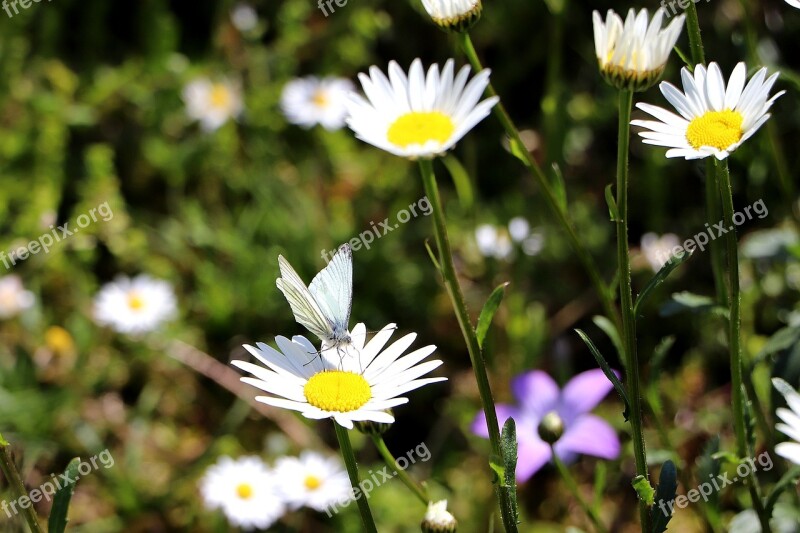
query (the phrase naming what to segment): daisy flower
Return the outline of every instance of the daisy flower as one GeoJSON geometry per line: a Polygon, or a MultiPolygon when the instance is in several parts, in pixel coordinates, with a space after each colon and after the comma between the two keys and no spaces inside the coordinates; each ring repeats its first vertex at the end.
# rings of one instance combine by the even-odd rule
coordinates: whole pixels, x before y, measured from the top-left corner
{"type": "Polygon", "coordinates": [[[207,470],[200,482],[200,490],[207,509],[221,509],[231,524],[246,529],[265,529],[269,527],[283,515],[286,509],[284,504],[277,492],[277,479],[264,462],[259,457],[252,456],[239,458],[235,460],[229,457],[223,457],[207,470]]]}
{"type": "Polygon", "coordinates": [[[767,68],[763,68],[756,72],[745,87],[746,68],[744,63],[739,63],[733,71],[726,88],[719,66],[712,62],[707,69],[702,65],[697,65],[693,75],[685,66],[681,72],[684,93],[668,82],[660,83],[661,91],[665,97],[677,110],[680,116],[662,108],[644,103],[637,103],[637,107],[659,120],[633,120],[631,124],[651,130],[639,133],[644,143],[671,148],[666,153],[666,157],[683,157],[688,160],[708,157],[712,155],[721,160],[726,158],[745,141],[753,135],[770,117],[768,110],[784,90],[769,98],[769,92],[777,79],[778,72],[766,79],[767,68]]]}
{"type": "Polygon", "coordinates": [[[422,5],[435,23],[443,29],[447,30],[466,31],[480,19],[482,8],[482,4],[481,0],[422,0],[422,5]]]}
{"type": "Polygon", "coordinates": [[[349,116],[346,122],[359,139],[395,155],[411,159],[435,157],[442,154],[454,146],[466,133],[487,116],[499,99],[495,96],[478,103],[489,82],[490,71],[485,69],[467,82],[471,67],[465,66],[454,76],[454,61],[448,59],[440,73],[438,65],[433,64],[425,75],[420,59],[415,59],[407,76],[395,61],[389,62],[388,77],[375,66],[371,67],[368,76],[362,72],[359,76],[366,98],[354,93],[348,102],[349,116]]]}
{"type": "Polygon", "coordinates": [[[660,236],[652,232],[648,232],[641,237],[641,251],[653,271],[657,273],[668,263],[673,254],[673,250],[681,245],[679,239],[675,234],[670,233],[660,236]]]}
{"type": "Polygon", "coordinates": [[[298,457],[283,457],[277,460],[274,470],[276,478],[281,480],[279,491],[283,499],[291,508],[295,509],[305,506],[318,511],[324,511],[328,508],[352,497],[352,490],[348,476],[338,460],[310,451],[305,451],[298,457]]]}
{"type": "Polygon", "coordinates": [[[0,277],[0,319],[5,319],[10,318],[33,306],[35,299],[33,293],[24,289],[21,278],[14,274],[0,277]]]}
{"type": "Polygon", "coordinates": [[[234,6],[230,13],[231,21],[236,29],[244,33],[249,32],[257,28],[259,22],[257,12],[251,5],[244,3],[239,3],[234,6]]]}
{"type": "Polygon", "coordinates": [[[447,511],[447,500],[442,500],[438,502],[429,502],[428,507],[421,525],[422,533],[454,533],[457,529],[457,522],[455,518],[451,513],[447,511]]]}
{"type": "Polygon", "coordinates": [[[648,11],[642,8],[637,15],[634,9],[630,9],[624,23],[619,15],[609,9],[604,23],[598,10],[593,12],[593,21],[595,49],[601,72],[609,83],[617,88],[639,91],[649,88],[659,79],[665,68],[670,52],[675,45],[682,31],[685,15],[681,14],[672,21],[666,28],[662,29],[665,10],[658,8],[648,26],[648,11]]]}
{"type": "Polygon", "coordinates": [[[783,433],[792,440],[780,443],[775,446],[775,453],[800,466],[800,394],[796,391],[786,382],[776,377],[772,381],[777,390],[783,394],[788,405],[789,409],[782,407],[777,409],[776,413],[783,422],[776,424],[776,429],[783,433]]]}
{"type": "MultiPolygon", "coordinates": [[[[508,418],[514,418],[517,427],[518,453],[516,476],[520,482],[525,482],[552,458],[550,441],[560,459],[565,462],[571,462],[580,453],[608,459],[617,458],[620,452],[620,442],[613,427],[604,420],[589,413],[614,387],[599,368],[581,373],[570,380],[562,391],[552,378],[544,372],[536,370],[519,376],[512,380],[511,388],[520,406],[496,404],[498,423],[502,426],[508,418]]],[[[471,429],[478,436],[488,438],[488,429],[484,413],[480,412],[474,419],[471,429]]]]}
{"type": "Polygon", "coordinates": [[[796,8],[800,9],[800,1],[798,0],[786,0],[786,3],[795,8],[796,8]]]}
{"type": "Polygon", "coordinates": [[[182,94],[186,107],[187,114],[191,119],[199,121],[203,130],[208,131],[216,130],[229,120],[237,117],[243,112],[243,101],[239,84],[228,80],[215,82],[202,78],[190,82],[184,89],[182,94]]]}
{"type": "Polygon", "coordinates": [[[165,281],[157,280],[143,274],[132,279],[122,276],[103,286],[95,298],[93,316],[97,324],[109,326],[118,332],[130,334],[137,334],[155,330],[164,322],[174,317],[177,311],[176,300],[171,286],[165,281]]]}
{"type": "Polygon", "coordinates": [[[281,99],[281,109],[289,122],[307,129],[319,124],[328,130],[336,130],[344,127],[347,114],[346,102],[355,87],[350,80],[332,77],[321,78],[311,77],[294,79],[284,86],[281,99]]]}
{"type": "Polygon", "coordinates": [[[435,346],[427,346],[401,356],[416,338],[414,333],[405,336],[383,349],[396,328],[394,324],[387,325],[365,345],[366,327],[359,322],[350,334],[353,343],[334,349],[324,346],[319,351],[304,336],[295,336],[290,340],[281,336],[275,338],[279,351],[263,343],[243,346],[265,366],[261,366],[243,361],[232,361],[233,365],[254,375],[240,379],[268,393],[271,396],[257,396],[256,400],[268,405],[298,411],[306,417],[314,419],[332,418],[343,427],[352,429],[355,421],[394,422],[394,417],[384,410],[406,403],[408,399],[400,395],[428,384],[446,380],[442,377],[418,379],[441,365],[442,361],[436,360],[418,364],[435,350],[435,346]]]}

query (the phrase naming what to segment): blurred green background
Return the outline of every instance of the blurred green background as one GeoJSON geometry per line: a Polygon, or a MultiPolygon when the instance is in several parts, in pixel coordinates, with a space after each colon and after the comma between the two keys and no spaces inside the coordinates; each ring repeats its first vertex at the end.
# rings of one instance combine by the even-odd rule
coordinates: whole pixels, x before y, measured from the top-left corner
{"type": "MultiPolygon", "coordinates": [[[[309,74],[348,77],[395,58],[405,69],[416,56],[426,65],[453,57],[464,65],[453,38],[433,27],[418,4],[388,0],[352,0],[327,18],[308,0],[251,2],[259,14],[259,28],[243,34],[230,23],[231,2],[57,0],[36,4],[10,19],[0,10],[0,250],[10,250],[106,201],[116,215],[11,268],[38,298],[34,309],[0,323],[0,432],[17,445],[28,485],[35,486],[76,456],[87,457],[109,447],[117,463],[80,481],[72,507],[70,529],[77,532],[226,531],[224,518],[201,507],[196,481],[219,455],[260,454],[268,460],[302,447],[222,386],[171,358],[169,339],[181,339],[223,363],[247,356],[240,345],[303,333],[275,285],[278,254],[284,254],[307,281],[324,265],[319,251],[336,247],[423,196],[417,166],[361,143],[348,131],[303,130],[286,122],[278,105],[285,82],[309,74]],[[90,304],[99,287],[119,274],[147,273],[172,283],[178,296],[181,317],[160,335],[134,340],[93,325],[90,304]],[[245,115],[207,134],[186,117],[181,90],[195,76],[224,76],[241,80],[245,97],[245,115]]],[[[571,329],[584,328],[617,367],[613,346],[591,320],[601,310],[586,276],[551,217],[530,176],[504,148],[501,126],[490,116],[463,140],[454,152],[470,176],[469,186],[457,192],[444,165],[436,164],[458,267],[470,309],[476,314],[495,285],[511,283],[491,333],[487,352],[496,398],[510,402],[509,378],[532,367],[547,370],[561,381],[596,364],[571,329]],[[475,227],[486,222],[502,226],[521,215],[545,237],[542,252],[530,257],[517,248],[508,260],[482,257],[475,242],[475,227]]],[[[532,140],[530,147],[544,167],[559,163],[566,181],[570,212],[602,273],[610,280],[615,268],[613,229],[603,195],[615,172],[616,94],[598,76],[592,41],[591,9],[631,8],[624,2],[508,0],[488,3],[472,37],[508,110],[532,140]]],[[[426,441],[434,459],[411,470],[445,498],[466,532],[486,532],[495,505],[486,461],[489,443],[467,433],[479,403],[467,354],[448,300],[424,246],[432,237],[431,220],[420,216],[354,255],[353,323],[363,321],[372,331],[394,321],[402,332],[418,332],[418,345],[436,344],[448,382],[414,392],[385,439],[399,455],[426,441]]],[[[665,335],[677,337],[650,389],[662,413],[648,418],[648,443],[654,464],[671,457],[691,468],[712,435],[721,433],[724,449],[730,439],[727,357],[720,317],[688,311],[662,317],[659,310],[675,291],[714,295],[708,252],[696,254],[645,307],[639,330],[640,352],[645,359],[665,335]]],[[[777,86],[790,92],[776,103],[773,120],[731,158],[737,210],[762,198],[770,216],[749,221],[738,231],[767,251],[743,264],[746,358],[753,359],[776,330],[800,323],[797,304],[800,270],[796,234],[776,244],[774,230],[786,228],[792,198],[781,187],[769,142],[781,149],[792,182],[796,185],[799,112],[796,88],[786,77],[777,86]]],[[[631,242],[634,247],[645,232],[675,233],[685,240],[705,228],[703,163],[665,160],[663,149],[646,147],[636,138],[631,143],[631,242]]],[[[728,72],[747,55],[748,26],[765,65],[795,68],[800,14],[779,1],[753,3],[748,17],[737,0],[698,3],[707,56],[728,72]]],[[[618,428],[626,450],[618,463],[582,458],[572,470],[585,488],[604,475],[603,510],[620,532],[636,522],[635,497],[628,484],[634,470],[619,400],[611,396],[597,411],[618,428]]],[[[520,489],[525,531],[563,531],[569,526],[588,527],[552,468],[545,468],[520,489]]],[[[371,501],[381,532],[415,531],[425,509],[396,480],[376,490],[371,501]]],[[[359,531],[358,515],[353,507],[331,520],[310,511],[288,514],[275,531],[359,531]]],[[[793,386],[800,384],[800,356],[791,345],[770,355],[793,386]]],[[[676,531],[702,531],[703,511],[696,505],[675,518],[676,531]]],[[[336,449],[331,423],[302,421],[305,431],[336,449]]],[[[763,366],[754,376],[763,403],[770,406],[769,373],[763,366]]],[[[721,511],[726,520],[739,508],[736,490],[722,493],[721,511]]],[[[368,441],[356,440],[364,467],[380,462],[368,441]]],[[[633,287],[641,289],[653,273],[639,257],[633,287]]],[[[664,78],[677,84],[680,58],[674,54],[664,78]]],[[[655,87],[635,100],[666,105],[655,87]]],[[[0,516],[2,531],[22,531],[22,524],[0,516]]],[[[678,46],[687,51],[685,31],[678,46]]]]}

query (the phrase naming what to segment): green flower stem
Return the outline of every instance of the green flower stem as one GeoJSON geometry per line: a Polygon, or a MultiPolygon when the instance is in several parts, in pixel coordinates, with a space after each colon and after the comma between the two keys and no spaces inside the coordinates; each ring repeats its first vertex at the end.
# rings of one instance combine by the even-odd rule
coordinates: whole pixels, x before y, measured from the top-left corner
{"type": "MultiPolygon", "coordinates": [[[[12,457],[10,451],[10,445],[0,434],[0,469],[15,494],[18,498],[29,495],[26,489],[12,457]]],[[[36,512],[31,504],[27,508],[22,509],[22,513],[32,533],[43,533],[36,512]]]]}
{"type": "Polygon", "coordinates": [[[686,10],[686,21],[688,36],[690,44],[690,51],[692,60],[695,64],[705,64],[704,50],[702,41],[696,4],[692,2],[686,10]]]}
{"type": "Polygon", "coordinates": [[[405,470],[398,468],[395,458],[388,448],[382,436],[376,435],[370,435],[376,448],[386,464],[415,495],[419,498],[423,505],[427,506],[431,501],[426,487],[412,479],[405,470]]]}
{"type": "MultiPolygon", "coordinates": [[[[420,159],[419,164],[425,191],[433,209],[435,237],[439,253],[439,263],[443,280],[452,303],[458,322],[466,343],[486,419],[493,457],[503,458],[500,442],[499,427],[493,398],[484,359],[473,327],[471,323],[453,262],[444,214],[432,162],[428,159],[420,159]]],[[[516,518],[511,511],[512,507],[509,502],[507,493],[499,488],[499,482],[496,487],[504,526],[508,533],[517,531],[516,518]]]]}
{"type": "MultiPolygon", "coordinates": [[[[741,301],[739,277],[738,247],[734,220],[734,208],[729,170],[727,160],[715,162],[722,203],[724,225],[728,228],[725,239],[727,258],[729,293],[729,343],[732,384],[732,403],[734,427],[736,436],[736,453],[739,458],[749,457],[745,421],[743,371],[741,347],[741,301]]],[[[759,493],[754,474],[751,472],[749,483],[750,493],[764,533],[770,533],[769,518],[766,514],[759,493]]]]}
{"type": "MultiPolygon", "coordinates": [[[[639,367],[636,342],[636,324],[634,315],[628,237],[628,161],[630,137],[630,123],[633,99],[633,92],[629,90],[619,90],[619,129],[617,163],[617,218],[616,223],[620,305],[622,317],[623,342],[626,364],[626,383],[630,404],[630,420],[637,475],[649,479],[643,430],[639,367]]],[[[650,531],[650,518],[646,502],[639,500],[641,531],[650,531]]]]}
{"type": "MultiPolygon", "coordinates": [[[[525,157],[524,164],[531,171],[544,195],[546,202],[556,217],[556,220],[566,234],[570,244],[590,278],[607,317],[612,320],[619,331],[621,322],[613,301],[613,297],[608,285],[602,279],[593,260],[577,236],[576,231],[565,210],[561,207],[551,184],[541,168],[522,142],[519,132],[506,110],[503,104],[500,100],[493,110],[513,144],[521,148],[521,155],[525,157]]],[[[468,33],[464,32],[457,35],[461,46],[469,61],[476,73],[482,71],[483,67],[473,45],[468,33]]],[[[498,96],[490,81],[486,91],[489,96],[498,96]]]]}
{"type": "Polygon", "coordinates": [[[593,523],[598,533],[605,533],[608,531],[603,524],[594,507],[588,504],[581,494],[577,484],[567,468],[559,458],[551,444],[552,459],[555,465],[566,485],[581,507],[593,523]]]}
{"type": "MultiPolygon", "coordinates": [[[[360,483],[357,463],[347,429],[339,425],[337,422],[333,421],[342,456],[350,479],[351,485],[354,490],[360,487],[360,483]]],[[[366,495],[360,494],[356,500],[361,517],[364,526],[364,530],[368,533],[378,533],[371,512],[366,495]]]]}

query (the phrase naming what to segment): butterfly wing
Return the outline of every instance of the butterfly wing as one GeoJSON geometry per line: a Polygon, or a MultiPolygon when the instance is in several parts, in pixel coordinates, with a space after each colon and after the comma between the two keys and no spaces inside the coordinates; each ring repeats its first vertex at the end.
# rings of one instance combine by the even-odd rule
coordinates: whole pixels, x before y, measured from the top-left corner
{"type": "Polygon", "coordinates": [[[322,340],[328,340],[332,338],[334,324],[322,310],[315,297],[309,290],[293,268],[282,255],[278,259],[281,277],[276,280],[276,285],[286,298],[297,321],[322,340]]]}
{"type": "Polygon", "coordinates": [[[352,302],[352,251],[349,244],[344,244],[338,250],[328,265],[314,277],[308,289],[324,314],[333,327],[335,336],[339,337],[348,331],[352,302]]]}

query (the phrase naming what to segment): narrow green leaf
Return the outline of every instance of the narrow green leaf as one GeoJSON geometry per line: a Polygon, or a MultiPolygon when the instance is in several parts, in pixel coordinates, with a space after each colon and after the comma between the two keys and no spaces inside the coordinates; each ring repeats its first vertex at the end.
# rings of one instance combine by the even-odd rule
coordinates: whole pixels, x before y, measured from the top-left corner
{"type": "Polygon", "coordinates": [[[676,498],[677,486],[677,470],[673,462],[668,460],[663,464],[659,478],[659,482],[655,493],[654,502],[649,503],[653,506],[651,510],[651,523],[652,521],[651,533],[662,533],[667,530],[667,525],[671,519],[672,513],[668,504],[676,498]]]}
{"type": "Polygon", "coordinates": [[[632,481],[632,486],[636,492],[639,500],[645,502],[647,506],[652,506],[654,502],[655,491],[645,476],[637,475],[632,481]]]}
{"type": "Polygon", "coordinates": [[[728,312],[724,307],[716,305],[714,301],[711,297],[696,294],[686,291],[672,294],[671,299],[661,306],[659,313],[661,317],[666,317],[676,315],[684,312],[688,312],[694,314],[700,314],[709,313],[716,314],[722,317],[727,317],[728,312]]]}
{"type": "Polygon", "coordinates": [[[649,380],[652,384],[656,382],[663,366],[663,363],[667,355],[674,344],[675,340],[675,336],[668,336],[663,338],[655,348],[650,363],[650,373],[649,380]]]}
{"type": "Polygon", "coordinates": [[[476,328],[476,336],[480,347],[483,348],[483,344],[494,316],[504,296],[505,290],[510,283],[506,282],[497,287],[492,293],[486,302],[480,314],[476,328]]]}
{"type": "Polygon", "coordinates": [[[449,154],[441,160],[447,169],[453,181],[457,195],[462,206],[466,210],[471,209],[474,204],[474,195],[472,183],[466,170],[458,159],[453,154],[449,154]]]}
{"type": "Polygon", "coordinates": [[[501,440],[500,444],[503,455],[505,472],[501,489],[506,491],[508,504],[510,506],[509,515],[514,517],[515,521],[519,523],[519,515],[517,502],[515,473],[518,455],[515,420],[512,417],[506,420],[501,433],[501,440]]]}
{"type": "Polygon", "coordinates": [[[66,528],[68,520],[67,516],[69,508],[70,501],[75,489],[76,482],[79,477],[79,473],[78,469],[80,464],[80,458],[73,458],[68,465],[63,476],[70,481],[68,482],[57,491],[53,499],[53,504],[48,524],[48,529],[49,533],[63,533],[66,528]]]}
{"type": "Polygon", "coordinates": [[[501,484],[504,483],[505,477],[505,470],[503,460],[503,458],[493,454],[490,457],[489,467],[492,469],[496,476],[495,482],[499,481],[501,484]]]}
{"type": "Polygon", "coordinates": [[[638,310],[641,305],[657,287],[663,283],[671,273],[692,256],[694,249],[688,251],[684,251],[670,257],[668,261],[650,281],[638,296],[634,305],[634,316],[638,318],[639,315],[638,310]]]}
{"type": "Polygon", "coordinates": [[[509,138],[509,148],[510,152],[527,166],[528,164],[528,160],[527,158],[528,152],[526,147],[512,138],[509,138]]]}
{"type": "Polygon", "coordinates": [[[562,211],[566,212],[568,204],[566,187],[562,172],[559,165],[556,163],[552,163],[552,171],[553,179],[551,180],[558,203],[562,211]]]}
{"type": "Polygon", "coordinates": [[[675,46],[674,49],[679,58],[683,61],[690,71],[693,71],[695,65],[690,59],[679,47],[675,46]]]}
{"type": "Polygon", "coordinates": [[[605,189],[605,198],[608,206],[610,219],[612,222],[616,222],[619,218],[618,214],[618,210],[614,196],[612,191],[613,185],[609,184],[605,189]]]}
{"type": "Polygon", "coordinates": [[[794,487],[800,480],[800,466],[794,466],[783,476],[773,488],[768,497],[765,506],[765,512],[767,516],[771,516],[780,494],[790,487],[794,487]]]}
{"type": "Polygon", "coordinates": [[[768,339],[757,356],[761,357],[778,353],[793,347],[800,341],[800,326],[790,326],[779,330],[768,339]]]}
{"type": "Polygon", "coordinates": [[[441,273],[441,267],[436,255],[432,249],[431,249],[429,241],[426,238],[425,242],[425,246],[430,258],[437,270],[441,273]]]}
{"type": "Polygon", "coordinates": [[[592,322],[608,336],[615,348],[620,362],[624,365],[624,351],[621,339],[616,327],[611,320],[604,316],[597,315],[592,318],[592,322]]]}
{"type": "Polygon", "coordinates": [[[623,416],[627,422],[628,419],[630,403],[625,389],[620,381],[605,359],[587,335],[581,329],[574,329],[587,346],[606,376],[611,382],[623,401],[624,407],[623,416]]]}

